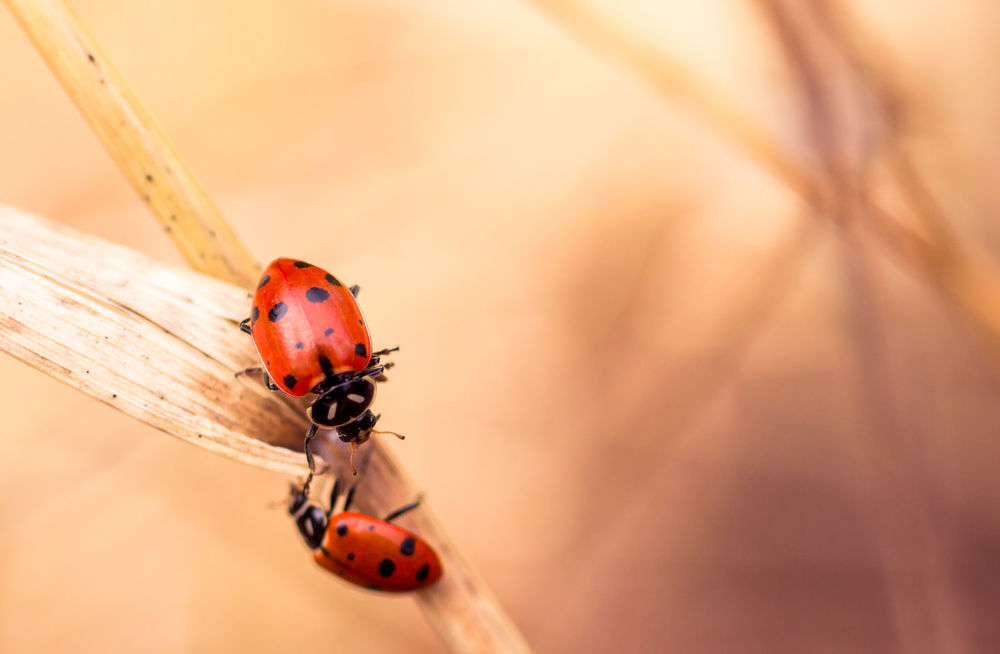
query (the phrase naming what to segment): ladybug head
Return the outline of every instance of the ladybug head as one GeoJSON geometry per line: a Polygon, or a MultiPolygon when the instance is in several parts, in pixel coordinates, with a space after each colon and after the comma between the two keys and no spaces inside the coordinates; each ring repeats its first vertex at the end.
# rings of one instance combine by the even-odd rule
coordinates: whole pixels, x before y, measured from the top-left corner
{"type": "Polygon", "coordinates": [[[316,425],[323,428],[334,428],[349,424],[357,420],[365,414],[375,397],[375,383],[370,377],[360,377],[348,380],[324,390],[321,394],[306,410],[309,419],[316,425]]]}
{"type": "Polygon", "coordinates": [[[374,415],[370,410],[366,410],[362,415],[352,422],[337,429],[338,436],[341,441],[358,445],[368,440],[380,416],[374,415]]]}
{"type": "Polygon", "coordinates": [[[288,511],[295,519],[297,527],[308,546],[312,549],[316,549],[321,546],[327,527],[327,515],[317,504],[309,500],[301,488],[292,485],[289,498],[288,511]]]}

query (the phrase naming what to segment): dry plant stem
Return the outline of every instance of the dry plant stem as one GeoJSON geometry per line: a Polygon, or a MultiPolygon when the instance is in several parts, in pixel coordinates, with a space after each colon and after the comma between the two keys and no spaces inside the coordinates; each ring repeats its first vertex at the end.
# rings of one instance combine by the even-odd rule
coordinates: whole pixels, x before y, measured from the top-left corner
{"type": "MultiPolygon", "coordinates": [[[[126,250],[6,211],[3,223],[14,246],[2,263],[0,306],[17,307],[3,319],[0,337],[15,356],[165,431],[235,459],[284,472],[303,473],[303,457],[269,446],[253,437],[300,448],[306,420],[260,386],[232,379],[232,371],[254,364],[253,347],[234,327],[245,316],[249,302],[245,291],[157,265],[126,250]],[[34,228],[42,246],[60,234],[80,243],[75,249],[70,242],[38,251],[15,235],[34,228]],[[66,258],[55,253],[61,248],[79,253],[79,264],[63,275],[66,258]],[[43,303],[28,308],[21,292],[30,287],[43,303]],[[146,279],[169,279],[169,283],[149,289],[142,285],[146,279]],[[112,252],[122,257],[119,266],[108,266],[112,252]],[[111,279],[100,278],[98,270],[106,270],[111,279]]],[[[74,15],[59,0],[5,0],[140,195],[147,202],[193,268],[218,279],[252,289],[259,270],[152,119],[74,15]]],[[[454,652],[528,653],[530,649],[481,579],[470,569],[434,519],[426,503],[407,517],[440,554],[445,572],[441,582],[416,594],[422,609],[454,652]]],[[[369,465],[359,507],[381,516],[418,493],[380,442],[366,445],[369,465]]],[[[347,451],[329,446],[324,458],[337,470],[346,470],[347,451]]]]}
{"type": "MultiPolygon", "coordinates": [[[[259,381],[235,378],[233,372],[256,362],[252,344],[235,326],[249,306],[247,291],[201,275],[160,264],[136,252],[0,205],[0,348],[34,367],[162,431],[235,460],[287,474],[305,475],[304,456],[287,448],[301,448],[306,423],[303,413],[281,401],[281,396],[265,390],[259,381]]],[[[415,595],[431,622],[454,652],[528,653],[529,648],[481,579],[466,565],[425,504],[402,519],[436,547],[446,573],[439,583],[415,595]]],[[[365,476],[356,505],[375,515],[383,515],[419,494],[377,437],[359,451],[365,476]]],[[[321,454],[348,479],[347,447],[327,443],[321,454]]],[[[288,541],[295,542],[291,524],[288,541]]]]}
{"type": "Polygon", "coordinates": [[[193,267],[218,278],[249,286],[256,281],[257,273],[253,260],[168,141],[165,135],[73,13],[60,0],[5,0],[50,67],[134,187],[193,267]]]}
{"type": "Polygon", "coordinates": [[[902,135],[910,112],[905,93],[897,80],[902,78],[902,74],[894,68],[892,58],[873,34],[868,33],[864,24],[852,15],[850,6],[840,3],[811,2],[805,5],[815,16],[817,24],[821,25],[847,62],[859,84],[874,97],[891,130],[886,143],[888,162],[894,182],[899,188],[908,208],[921,223],[921,227],[929,236],[929,241],[942,249],[950,248],[954,238],[943,210],[921,177],[905,147],[902,135]]]}
{"type": "Polygon", "coordinates": [[[870,225],[878,238],[914,262],[916,269],[924,273],[929,283],[939,289],[961,314],[970,320],[992,346],[995,353],[1000,355],[1000,264],[981,252],[971,248],[966,250],[927,248],[923,241],[914,239],[911,233],[899,230],[898,226],[884,210],[876,206],[868,206],[870,225]]]}
{"type": "Polygon", "coordinates": [[[530,0],[575,36],[635,72],[665,95],[687,104],[764,168],[809,201],[814,203],[821,187],[812,171],[795,161],[775,143],[774,137],[748,114],[740,109],[740,104],[707,82],[650,40],[632,31],[593,5],[577,0],[530,0]]]}
{"type": "Polygon", "coordinates": [[[301,447],[305,423],[300,414],[251,384],[235,379],[233,371],[253,362],[253,353],[234,325],[247,306],[246,292],[202,275],[165,266],[129,250],[0,205],[0,349],[38,369],[164,432],[234,459],[287,474],[301,474],[305,469],[301,455],[287,448],[301,447]]]}
{"type": "MultiPolygon", "coordinates": [[[[774,139],[732,100],[647,39],[620,24],[591,5],[577,0],[531,0],[570,33],[639,75],[667,97],[687,104],[715,129],[814,207],[826,209],[834,200],[829,181],[796,162],[774,143],[774,139]]],[[[897,151],[891,154],[897,186],[902,190],[909,209],[923,224],[927,234],[920,234],[876,202],[870,200],[868,210],[872,220],[864,225],[881,238],[887,251],[900,262],[938,288],[966,318],[971,319],[991,341],[994,348],[1000,350],[1000,301],[995,289],[1000,288],[1000,267],[982,253],[955,240],[938,213],[926,209],[937,205],[926,196],[927,186],[913,176],[913,169],[899,164],[897,151]]]]}
{"type": "MultiPolygon", "coordinates": [[[[530,654],[531,650],[484,581],[466,562],[455,545],[447,537],[425,501],[419,510],[408,513],[399,522],[433,543],[442,561],[444,575],[438,583],[415,594],[417,601],[428,620],[455,652],[530,654]]],[[[355,504],[363,510],[381,516],[415,497],[415,487],[387,450],[383,442],[374,439],[363,447],[363,478],[355,504]]],[[[342,455],[338,467],[343,469],[342,455]]]]}
{"type": "MultiPolygon", "coordinates": [[[[847,61],[850,72],[858,71],[857,60],[845,52],[844,42],[819,12],[820,3],[791,0],[760,0],[760,6],[780,40],[802,100],[804,114],[814,128],[810,132],[813,149],[823,162],[832,187],[838,189],[831,216],[838,229],[849,298],[846,314],[855,345],[854,367],[859,403],[867,409],[867,427],[855,444],[864,462],[864,487],[881,562],[889,608],[902,652],[916,652],[933,642],[944,651],[955,651],[953,634],[958,632],[947,618],[953,610],[935,611],[929,597],[947,595],[949,577],[940,573],[940,559],[934,552],[931,519],[934,510],[927,508],[921,451],[917,426],[909,412],[899,410],[896,391],[900,385],[894,374],[882,312],[885,290],[856,229],[866,222],[867,154],[886,147],[898,154],[893,122],[885,111],[866,113],[868,120],[851,121],[850,111],[859,112],[862,103],[874,94],[883,108],[891,104],[891,96],[877,92],[889,88],[857,75],[839,75],[847,61]]],[[[916,269],[933,270],[934,261],[926,261],[916,269]]],[[[939,249],[951,241],[939,233],[939,249]]]]}
{"type": "MultiPolygon", "coordinates": [[[[866,196],[864,170],[847,170],[848,175],[857,178],[849,181],[836,180],[842,202],[853,190],[860,193],[853,207],[863,226],[874,232],[886,248],[940,291],[960,313],[972,322],[996,350],[1000,344],[1000,267],[976,247],[961,242],[952,231],[942,209],[904,149],[896,129],[892,129],[883,136],[883,148],[893,180],[926,236],[921,236],[901,223],[885,209],[866,196]]],[[[826,40],[808,32],[808,26],[803,18],[794,19],[791,6],[808,15],[814,11],[813,29],[821,29],[854,74],[855,94],[867,93],[879,99],[889,128],[898,128],[899,115],[905,115],[906,105],[889,79],[859,51],[861,42],[872,48],[873,39],[851,38],[855,23],[843,7],[827,15],[829,8],[822,3],[782,2],[778,0],[762,0],[761,7],[770,10],[796,38],[783,39],[790,64],[798,67],[800,85],[804,90],[818,85],[820,92],[803,92],[803,96],[811,99],[808,114],[836,116],[832,100],[833,90],[824,88],[822,71],[805,67],[803,63],[815,58],[810,51],[818,49],[826,40]],[[815,106],[825,101],[830,107],[815,106]]],[[[839,130],[842,138],[858,135],[839,130]]]]}
{"type": "Polygon", "coordinates": [[[939,643],[939,618],[928,606],[929,590],[941,586],[928,584],[928,573],[935,568],[935,562],[928,559],[926,544],[927,503],[923,501],[920,442],[915,441],[913,428],[897,409],[894,390],[900,386],[895,378],[887,349],[880,288],[870,257],[849,226],[841,231],[841,251],[848,295],[848,329],[854,340],[853,368],[858,402],[863,407],[861,435],[853,435],[863,468],[863,492],[878,547],[890,616],[896,632],[899,651],[906,653],[922,651],[930,643],[939,643]]]}
{"type": "MultiPolygon", "coordinates": [[[[911,267],[920,272],[954,304],[960,313],[970,318],[996,350],[1000,348],[1000,266],[975,245],[961,242],[949,224],[944,210],[923,178],[899,135],[894,132],[887,141],[885,154],[893,181],[911,212],[920,222],[920,228],[929,236],[922,238],[905,228],[885,209],[873,203],[867,205],[866,223],[890,250],[911,261],[911,267]]],[[[889,57],[884,54],[874,36],[865,32],[862,23],[852,16],[848,7],[837,4],[814,3],[809,5],[825,19],[825,25],[853,68],[861,83],[880,100],[898,133],[908,117],[908,106],[901,90],[894,82],[889,57]]]]}

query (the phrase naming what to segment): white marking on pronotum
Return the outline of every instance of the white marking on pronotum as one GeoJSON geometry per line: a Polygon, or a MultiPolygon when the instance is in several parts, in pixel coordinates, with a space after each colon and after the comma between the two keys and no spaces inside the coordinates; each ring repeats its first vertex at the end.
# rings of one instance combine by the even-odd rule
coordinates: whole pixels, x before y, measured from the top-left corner
{"type": "Polygon", "coordinates": [[[327,412],[327,420],[332,421],[336,415],[338,402],[332,402],[327,412]]]}
{"type": "Polygon", "coordinates": [[[349,393],[346,398],[355,403],[362,403],[366,398],[362,395],[354,393],[349,393]]]}
{"type": "Polygon", "coordinates": [[[305,523],[305,532],[306,530],[308,537],[312,537],[314,533],[313,523],[312,522],[307,520],[305,523]]]}

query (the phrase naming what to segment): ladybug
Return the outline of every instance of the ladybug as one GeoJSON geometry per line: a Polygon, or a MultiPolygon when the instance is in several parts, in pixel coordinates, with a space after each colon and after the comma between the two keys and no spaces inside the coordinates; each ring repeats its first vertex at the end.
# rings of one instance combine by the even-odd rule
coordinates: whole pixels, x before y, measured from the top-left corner
{"type": "MultiPolygon", "coordinates": [[[[263,273],[253,298],[250,317],[240,323],[240,329],[251,336],[268,377],[267,385],[270,390],[280,390],[294,397],[317,396],[306,409],[311,425],[305,439],[305,449],[310,471],[316,469],[309,445],[318,428],[337,428],[341,439],[355,447],[368,439],[379,417],[370,411],[375,395],[375,381],[385,381],[384,372],[392,363],[380,364],[380,357],[395,351],[399,347],[372,352],[370,336],[356,300],[359,286],[346,287],[336,277],[322,269],[302,261],[288,258],[278,258],[269,264],[263,273]]],[[[258,367],[239,371],[237,375],[262,369],[258,367]]]]}
{"type": "Polygon", "coordinates": [[[287,512],[295,518],[299,532],[312,552],[316,563],[349,582],[368,589],[392,592],[401,592],[417,590],[433,584],[441,577],[442,569],[437,553],[426,541],[399,526],[392,524],[392,520],[419,506],[419,500],[398,509],[382,520],[369,515],[349,510],[354,494],[354,486],[346,493],[343,511],[330,516],[339,494],[339,480],[331,491],[330,508],[326,510],[308,498],[307,491],[292,484],[287,512]]]}

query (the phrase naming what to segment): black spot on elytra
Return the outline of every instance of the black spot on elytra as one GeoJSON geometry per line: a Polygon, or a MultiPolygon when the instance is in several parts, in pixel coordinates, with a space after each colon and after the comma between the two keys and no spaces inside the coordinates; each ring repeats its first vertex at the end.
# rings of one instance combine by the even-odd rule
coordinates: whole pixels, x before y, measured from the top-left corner
{"type": "Polygon", "coordinates": [[[258,320],[260,315],[260,311],[257,306],[253,306],[251,314],[251,324],[254,324],[258,320]]]}
{"type": "Polygon", "coordinates": [[[334,286],[341,287],[342,283],[336,278],[331,274],[328,273],[324,276],[327,282],[334,286]]]}
{"type": "Polygon", "coordinates": [[[416,582],[423,582],[429,575],[430,569],[429,564],[425,563],[418,571],[416,575],[416,582]]]}
{"type": "Polygon", "coordinates": [[[355,554],[353,553],[348,553],[347,558],[349,561],[353,561],[355,558],[355,554]]]}
{"type": "Polygon", "coordinates": [[[368,529],[370,531],[374,531],[375,527],[374,525],[370,525],[368,529]]]}
{"type": "Polygon", "coordinates": [[[307,263],[302,261],[296,261],[292,264],[297,268],[306,268],[313,267],[312,264],[307,263]]]}
{"type": "Polygon", "coordinates": [[[268,313],[268,317],[271,322],[275,322],[279,320],[286,314],[288,307],[284,302],[279,302],[272,307],[268,313]]]}
{"type": "Polygon", "coordinates": [[[324,355],[320,354],[317,359],[317,360],[326,377],[331,377],[335,374],[333,366],[329,359],[324,355]]]}
{"type": "Polygon", "coordinates": [[[310,302],[319,303],[326,301],[330,296],[329,292],[319,287],[311,287],[306,292],[306,297],[310,302]]]}
{"type": "Polygon", "coordinates": [[[283,380],[286,386],[291,389],[296,385],[297,381],[296,377],[292,375],[286,375],[283,380]]]}
{"type": "Polygon", "coordinates": [[[383,577],[387,578],[392,576],[395,571],[396,567],[395,563],[390,559],[386,558],[381,561],[378,568],[378,574],[383,577]]]}
{"type": "Polygon", "coordinates": [[[303,349],[305,344],[300,341],[295,344],[295,348],[298,349],[303,349]]]}
{"type": "Polygon", "coordinates": [[[359,317],[359,325],[363,325],[363,319],[360,319],[359,317]]]}
{"type": "Polygon", "coordinates": [[[354,350],[356,355],[361,357],[367,356],[367,350],[364,344],[360,343],[357,343],[354,350]]]}
{"type": "Polygon", "coordinates": [[[264,275],[261,279],[259,283],[257,288],[258,290],[262,288],[271,280],[271,276],[269,275],[264,275]]]}
{"type": "Polygon", "coordinates": [[[328,337],[334,333],[334,329],[332,328],[327,328],[324,333],[324,336],[328,337]]]}
{"type": "Polygon", "coordinates": [[[343,536],[347,534],[348,530],[346,523],[339,523],[336,528],[336,532],[338,536],[343,536]]]}
{"type": "Polygon", "coordinates": [[[415,549],[415,539],[408,537],[402,541],[399,549],[401,553],[406,556],[410,556],[414,553],[415,549]]]}

